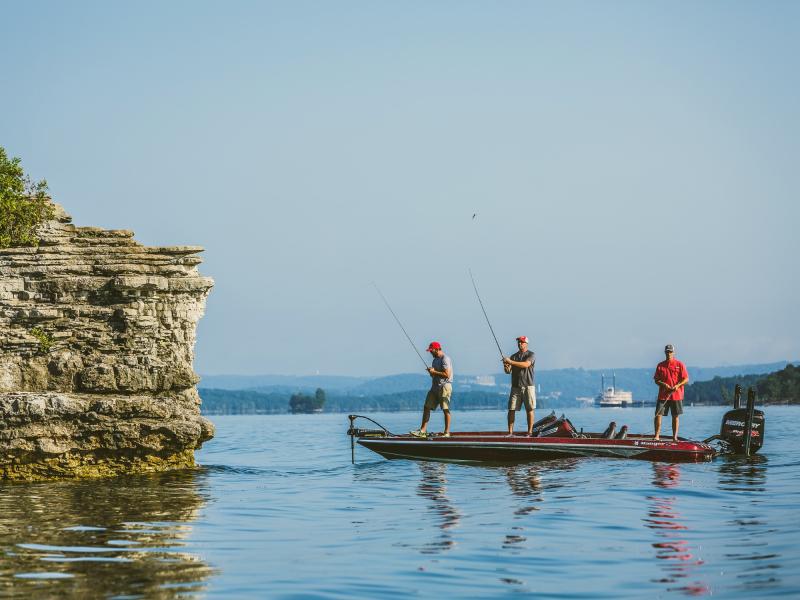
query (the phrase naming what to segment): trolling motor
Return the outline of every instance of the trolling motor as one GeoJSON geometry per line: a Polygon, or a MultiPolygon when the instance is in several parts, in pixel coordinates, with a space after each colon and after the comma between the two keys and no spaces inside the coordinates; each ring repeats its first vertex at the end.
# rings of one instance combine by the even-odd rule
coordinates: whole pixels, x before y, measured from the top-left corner
{"type": "Polygon", "coordinates": [[[348,419],[350,420],[350,426],[346,434],[350,436],[351,444],[351,461],[354,465],[355,453],[355,438],[364,436],[377,437],[384,437],[392,435],[390,431],[372,419],[362,415],[348,415],[348,419]],[[355,420],[359,418],[372,422],[381,429],[368,429],[356,428],[354,425],[355,420]]]}
{"type": "Polygon", "coordinates": [[[736,384],[734,392],[733,409],[725,413],[722,420],[719,434],[703,440],[707,443],[714,440],[719,440],[727,450],[735,454],[741,454],[748,456],[757,452],[763,444],[765,427],[764,411],[755,409],[755,389],[748,388],[746,408],[740,408],[740,402],[742,389],[741,385],[736,384]]]}

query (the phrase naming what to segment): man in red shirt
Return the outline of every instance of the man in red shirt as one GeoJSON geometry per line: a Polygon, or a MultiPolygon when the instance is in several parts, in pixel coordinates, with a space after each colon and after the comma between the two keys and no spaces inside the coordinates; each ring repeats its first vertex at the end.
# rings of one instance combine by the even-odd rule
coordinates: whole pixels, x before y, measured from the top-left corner
{"type": "Polygon", "coordinates": [[[655,439],[660,439],[661,417],[671,411],[672,415],[673,442],[678,440],[679,416],[682,412],[682,401],[684,397],[684,387],[689,380],[687,371],[684,363],[674,358],[674,347],[671,343],[665,346],[666,359],[657,365],[654,376],[654,380],[659,389],[654,421],[655,439]]]}

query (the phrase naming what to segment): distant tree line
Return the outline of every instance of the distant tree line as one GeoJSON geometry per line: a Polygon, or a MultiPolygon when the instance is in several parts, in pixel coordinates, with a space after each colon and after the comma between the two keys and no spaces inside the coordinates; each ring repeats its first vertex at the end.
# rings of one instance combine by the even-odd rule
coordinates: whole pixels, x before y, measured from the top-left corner
{"type": "Polygon", "coordinates": [[[266,393],[247,390],[229,390],[200,388],[198,391],[202,399],[201,410],[202,414],[224,414],[228,415],[245,414],[284,414],[288,412],[288,402],[291,395],[284,393],[266,393]]]}
{"type": "Polygon", "coordinates": [[[770,374],[746,375],[731,377],[716,377],[710,381],[696,382],[686,386],[684,401],[702,404],[715,404],[730,405],[733,401],[735,384],[742,385],[742,402],[745,403],[747,389],[753,387],[756,391],[758,404],[771,403],[791,404],[800,403],[800,367],[789,364],[784,369],[770,374]]]}
{"type": "MultiPolygon", "coordinates": [[[[421,410],[425,399],[425,391],[409,391],[390,394],[357,396],[327,394],[320,388],[313,396],[301,392],[293,393],[270,393],[248,390],[224,390],[200,388],[199,392],[202,400],[201,409],[204,414],[275,414],[315,412],[320,409],[325,412],[337,413],[416,410],[421,410]]],[[[487,391],[466,391],[453,393],[453,407],[457,409],[505,409],[507,402],[507,394],[487,391]]]]}
{"type": "Polygon", "coordinates": [[[791,365],[787,365],[783,370],[770,374],[759,381],[757,385],[757,391],[760,401],[767,403],[781,403],[796,404],[800,403],[800,366],[791,365]]]}

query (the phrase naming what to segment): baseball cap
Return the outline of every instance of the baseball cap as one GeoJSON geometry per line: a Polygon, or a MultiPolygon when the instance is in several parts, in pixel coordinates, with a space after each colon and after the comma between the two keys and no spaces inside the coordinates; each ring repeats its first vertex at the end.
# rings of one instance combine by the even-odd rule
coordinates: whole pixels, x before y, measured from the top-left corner
{"type": "Polygon", "coordinates": [[[441,350],[442,347],[440,343],[435,341],[432,341],[427,349],[427,351],[436,350],[441,350]]]}
{"type": "Polygon", "coordinates": [[[674,346],[671,344],[667,344],[664,349],[665,352],[674,352],[674,346]]]}
{"type": "Polygon", "coordinates": [[[528,339],[527,336],[520,336],[516,338],[516,341],[521,342],[528,343],[528,339]]]}

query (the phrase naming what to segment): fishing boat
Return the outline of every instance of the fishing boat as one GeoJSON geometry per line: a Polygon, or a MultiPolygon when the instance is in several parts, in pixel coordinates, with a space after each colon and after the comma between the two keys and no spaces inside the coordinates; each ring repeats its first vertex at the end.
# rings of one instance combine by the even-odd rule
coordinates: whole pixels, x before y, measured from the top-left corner
{"type": "Polygon", "coordinates": [[[534,424],[533,437],[526,434],[511,435],[498,431],[457,432],[447,436],[433,434],[419,437],[409,434],[394,434],[370,418],[362,415],[350,415],[350,434],[354,461],[354,442],[389,459],[405,459],[471,463],[499,463],[536,461],[567,457],[596,457],[623,458],[672,462],[708,462],[723,453],[753,454],[762,446],[764,431],[764,413],[749,406],[728,411],[723,417],[720,433],[702,441],[680,438],[675,442],[671,438],[655,440],[651,435],[629,434],[624,426],[618,433],[613,422],[604,433],[587,433],[577,430],[565,416],[558,418],[553,413],[534,424]],[[380,429],[363,429],[355,427],[356,419],[365,419],[377,425],[380,429]]]}

